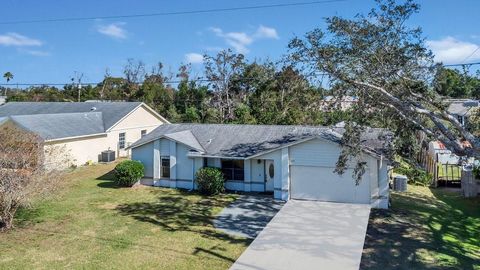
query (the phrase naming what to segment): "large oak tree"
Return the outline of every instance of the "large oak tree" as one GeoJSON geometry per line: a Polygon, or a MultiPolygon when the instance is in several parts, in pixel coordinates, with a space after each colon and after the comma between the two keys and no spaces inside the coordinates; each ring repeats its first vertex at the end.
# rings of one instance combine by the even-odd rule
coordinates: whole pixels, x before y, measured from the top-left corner
{"type": "MultiPolygon", "coordinates": [[[[426,46],[421,29],[409,25],[408,19],[419,11],[419,5],[413,1],[377,0],[378,6],[365,15],[360,14],[351,19],[334,16],[326,19],[327,26],[326,30],[316,29],[308,33],[303,37],[293,39],[289,45],[292,60],[312,74],[327,74],[331,85],[336,87],[335,95],[340,101],[342,96],[348,95],[357,97],[358,101],[353,108],[352,118],[348,121],[344,138],[344,153],[337,164],[342,167],[349,156],[360,154],[358,141],[364,125],[373,120],[382,122],[382,126],[389,127],[396,132],[398,136],[410,136],[417,131],[422,131],[432,139],[440,140],[457,155],[471,157],[479,155],[480,143],[476,137],[459,123],[456,118],[447,112],[445,103],[430,85],[439,65],[434,63],[432,53],[426,46]]],[[[361,172],[361,166],[356,170],[361,172]]]]}

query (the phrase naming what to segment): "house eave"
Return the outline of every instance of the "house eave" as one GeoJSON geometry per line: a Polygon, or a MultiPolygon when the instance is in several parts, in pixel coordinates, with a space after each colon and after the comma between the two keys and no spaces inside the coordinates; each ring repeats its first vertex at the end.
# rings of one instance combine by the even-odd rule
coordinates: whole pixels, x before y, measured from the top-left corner
{"type": "Polygon", "coordinates": [[[76,136],[66,137],[51,139],[44,139],[44,140],[46,143],[62,141],[78,139],[85,138],[95,137],[102,136],[107,136],[107,133],[96,133],[94,134],[82,135],[76,136]]]}

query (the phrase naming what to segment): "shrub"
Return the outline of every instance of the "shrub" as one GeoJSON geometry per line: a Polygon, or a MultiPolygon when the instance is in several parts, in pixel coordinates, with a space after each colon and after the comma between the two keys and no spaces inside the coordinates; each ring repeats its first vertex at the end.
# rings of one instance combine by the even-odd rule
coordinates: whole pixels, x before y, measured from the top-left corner
{"type": "Polygon", "coordinates": [[[224,178],[222,173],[219,169],[215,168],[210,168],[206,167],[197,171],[196,176],[196,182],[198,186],[200,193],[208,195],[215,195],[224,192],[224,178]]]}
{"type": "Polygon", "coordinates": [[[409,183],[414,184],[425,186],[427,186],[431,184],[433,179],[433,176],[425,171],[425,170],[421,169],[411,166],[406,166],[402,164],[402,166],[398,168],[394,169],[396,173],[401,174],[407,176],[408,180],[409,183]]]}
{"type": "Polygon", "coordinates": [[[130,187],[140,180],[144,175],[144,167],[142,163],[138,161],[128,160],[123,161],[116,166],[114,172],[114,178],[117,185],[121,186],[130,187]]]}

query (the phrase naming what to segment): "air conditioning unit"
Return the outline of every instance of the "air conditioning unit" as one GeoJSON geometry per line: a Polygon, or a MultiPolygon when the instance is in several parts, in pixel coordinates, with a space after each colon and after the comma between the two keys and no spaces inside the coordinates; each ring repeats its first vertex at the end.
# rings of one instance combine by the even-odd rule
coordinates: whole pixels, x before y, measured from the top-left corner
{"type": "Polygon", "coordinates": [[[394,191],[403,192],[407,191],[407,187],[408,179],[406,176],[402,175],[398,175],[394,177],[393,186],[394,191]]]}
{"type": "Polygon", "coordinates": [[[102,151],[101,156],[101,162],[110,162],[115,161],[116,156],[115,151],[111,150],[105,150],[107,151],[102,151]]]}

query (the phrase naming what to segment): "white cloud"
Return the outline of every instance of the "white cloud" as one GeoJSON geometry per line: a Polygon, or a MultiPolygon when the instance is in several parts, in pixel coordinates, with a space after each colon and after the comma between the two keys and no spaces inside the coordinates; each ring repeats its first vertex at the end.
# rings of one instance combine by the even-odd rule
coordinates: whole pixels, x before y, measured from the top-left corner
{"type": "Polygon", "coordinates": [[[276,29],[260,25],[257,29],[253,34],[249,34],[244,32],[224,32],[221,28],[213,27],[209,28],[215,35],[224,39],[227,44],[235,49],[239,53],[246,54],[250,52],[248,46],[255,42],[258,39],[279,39],[276,29]]]}
{"type": "Polygon", "coordinates": [[[20,53],[21,52],[35,56],[43,57],[52,55],[50,53],[50,52],[38,50],[26,50],[20,49],[20,53]]]}
{"type": "Polygon", "coordinates": [[[0,35],[0,45],[7,46],[14,46],[18,47],[27,46],[40,46],[43,44],[40,40],[34,39],[21,35],[17,33],[12,32],[2,35],[0,35]]]}
{"type": "Polygon", "coordinates": [[[203,63],[204,58],[202,54],[194,53],[189,53],[185,55],[185,61],[188,63],[196,64],[203,63]]]}
{"type": "Polygon", "coordinates": [[[480,60],[480,50],[477,49],[480,45],[468,42],[462,41],[452,37],[447,37],[440,40],[430,40],[425,43],[431,49],[435,56],[435,61],[439,62],[443,62],[445,64],[454,64],[461,63],[468,57],[467,63],[468,62],[480,60]],[[474,53],[476,49],[477,51],[474,53]]]}
{"type": "Polygon", "coordinates": [[[100,33],[113,38],[120,39],[126,39],[127,37],[127,32],[122,26],[126,24],[122,22],[118,22],[120,23],[114,23],[106,25],[99,25],[96,30],[100,33]]]}
{"type": "Polygon", "coordinates": [[[255,37],[258,38],[277,39],[279,39],[278,33],[277,33],[276,29],[260,25],[257,30],[255,34],[255,37]]]}

